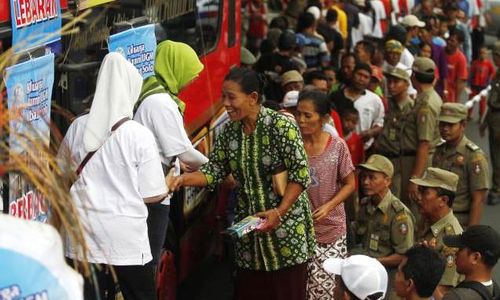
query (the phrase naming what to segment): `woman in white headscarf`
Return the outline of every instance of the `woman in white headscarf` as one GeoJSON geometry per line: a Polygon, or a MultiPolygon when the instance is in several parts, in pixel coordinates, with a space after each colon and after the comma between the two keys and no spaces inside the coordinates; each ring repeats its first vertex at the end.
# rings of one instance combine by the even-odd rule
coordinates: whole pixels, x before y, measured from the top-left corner
{"type": "MultiPolygon", "coordinates": [[[[119,54],[110,52],[104,59],[98,75],[96,89],[90,113],[76,119],[69,128],[63,142],[81,173],[70,190],[84,224],[88,249],[87,260],[93,264],[112,265],[116,272],[121,290],[125,299],[156,299],[153,273],[150,266],[145,266],[152,258],[148,239],[146,218],[148,214],[145,203],[158,202],[166,196],[167,192],[156,143],[153,135],[147,128],[132,120],[133,108],[141,92],[142,79],[135,67],[119,54]],[[95,153],[82,168],[82,162],[93,150],[95,153]]],[[[97,271],[98,290],[89,279],[85,283],[85,299],[94,299],[96,289],[103,296],[106,291],[114,293],[114,286],[105,286],[109,279],[104,272],[97,271]]],[[[75,251],[69,242],[65,254],[72,259],[83,260],[82,254],[75,251]]]]}

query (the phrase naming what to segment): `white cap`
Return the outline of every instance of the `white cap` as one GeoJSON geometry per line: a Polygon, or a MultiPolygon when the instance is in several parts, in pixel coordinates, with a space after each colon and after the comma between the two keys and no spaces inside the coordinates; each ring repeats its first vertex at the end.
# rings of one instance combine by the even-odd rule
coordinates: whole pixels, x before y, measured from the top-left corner
{"type": "Polygon", "coordinates": [[[293,90],[286,93],[283,99],[282,107],[286,108],[287,107],[296,107],[297,105],[299,94],[299,92],[294,90],[293,90]]]}
{"type": "Polygon", "coordinates": [[[425,22],[420,21],[415,15],[407,15],[402,19],[401,24],[402,25],[405,27],[420,27],[422,28],[426,26],[425,22]]]}
{"type": "Polygon", "coordinates": [[[379,261],[373,258],[363,255],[354,255],[345,259],[331,258],[327,259],[323,264],[323,268],[329,273],[340,275],[347,289],[353,294],[360,299],[365,299],[369,296],[373,296],[369,299],[384,299],[386,293],[388,282],[388,278],[387,271],[379,261]]]}
{"type": "Polygon", "coordinates": [[[315,20],[318,20],[320,18],[321,14],[321,13],[320,9],[316,6],[312,6],[307,9],[307,12],[312,14],[314,16],[315,20]]]}

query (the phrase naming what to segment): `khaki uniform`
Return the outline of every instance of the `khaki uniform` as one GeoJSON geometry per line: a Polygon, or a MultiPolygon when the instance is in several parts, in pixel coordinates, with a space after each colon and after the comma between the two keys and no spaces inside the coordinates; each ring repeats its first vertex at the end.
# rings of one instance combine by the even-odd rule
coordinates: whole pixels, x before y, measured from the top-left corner
{"type": "Polygon", "coordinates": [[[455,254],[458,249],[448,247],[443,244],[443,236],[460,234],[464,231],[456,218],[451,210],[448,214],[435,223],[430,226],[426,226],[423,230],[419,232],[419,237],[420,241],[424,240],[428,242],[435,239],[436,243],[435,250],[439,252],[446,260],[446,265],[444,273],[438,285],[451,286],[455,287],[462,278],[456,271],[455,254]]]}
{"type": "MultiPolygon", "coordinates": [[[[415,222],[414,217],[407,207],[389,191],[378,206],[374,206],[368,197],[361,200],[355,231],[357,239],[361,241],[363,248],[359,251],[353,251],[376,258],[385,257],[395,253],[402,254],[414,245],[415,229],[415,222]]],[[[396,299],[392,286],[396,272],[396,268],[388,270],[389,278],[389,295],[389,299],[396,299]]]]}
{"type": "Polygon", "coordinates": [[[488,112],[485,121],[488,126],[490,153],[492,168],[492,184],[490,192],[490,196],[497,198],[500,198],[500,151],[497,150],[500,149],[500,74],[497,73],[491,84],[492,89],[490,92],[488,99],[488,112]]]}
{"type": "Polygon", "coordinates": [[[389,110],[384,121],[384,128],[382,133],[377,140],[377,152],[389,158],[394,166],[394,175],[391,188],[395,196],[402,200],[405,205],[411,210],[414,215],[418,217],[418,209],[415,203],[408,198],[406,193],[409,180],[412,174],[415,163],[417,147],[420,141],[427,141],[431,142],[431,154],[434,150],[434,148],[440,141],[440,135],[437,120],[441,110],[442,101],[439,95],[433,89],[420,93],[414,103],[411,99],[407,99],[403,104],[399,105],[390,102],[389,110]]]}
{"type": "Polygon", "coordinates": [[[471,195],[473,191],[486,189],[490,188],[489,177],[488,163],[484,153],[480,148],[464,136],[460,142],[456,147],[445,143],[442,144],[437,147],[433,157],[433,167],[435,167],[451,171],[459,176],[456,194],[452,209],[454,214],[459,221],[462,227],[467,227],[469,220],[469,216],[472,198],[471,195]]]}

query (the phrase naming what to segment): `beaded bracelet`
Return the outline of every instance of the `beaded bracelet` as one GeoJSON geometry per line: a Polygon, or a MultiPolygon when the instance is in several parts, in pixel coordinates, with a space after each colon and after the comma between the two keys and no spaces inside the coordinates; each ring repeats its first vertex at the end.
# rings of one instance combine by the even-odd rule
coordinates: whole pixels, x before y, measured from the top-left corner
{"type": "Polygon", "coordinates": [[[284,221],[283,220],[281,216],[281,215],[277,209],[278,208],[274,208],[275,211],[278,216],[280,223],[284,221]]]}

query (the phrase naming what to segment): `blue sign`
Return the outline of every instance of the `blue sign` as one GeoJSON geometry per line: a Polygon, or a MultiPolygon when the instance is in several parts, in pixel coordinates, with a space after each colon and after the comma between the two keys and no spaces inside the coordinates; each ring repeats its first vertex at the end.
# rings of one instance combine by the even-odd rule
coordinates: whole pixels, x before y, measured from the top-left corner
{"type": "MultiPolygon", "coordinates": [[[[39,58],[34,59],[13,66],[6,69],[6,85],[8,98],[9,120],[9,143],[11,152],[15,155],[24,155],[32,151],[36,151],[37,147],[31,147],[30,143],[38,143],[49,146],[50,130],[51,94],[54,81],[54,54],[51,53],[39,58]]],[[[9,213],[20,218],[43,221],[47,219],[47,208],[42,194],[37,191],[18,174],[9,174],[9,213]]]]}
{"type": "Polygon", "coordinates": [[[124,57],[136,67],[144,79],[150,76],[154,75],[154,65],[156,46],[156,40],[154,28],[153,24],[127,30],[110,36],[109,39],[109,51],[121,53],[124,57]]]}
{"type": "Polygon", "coordinates": [[[60,0],[10,0],[12,31],[12,43],[14,52],[17,52],[60,40],[61,20],[60,0]]]}

